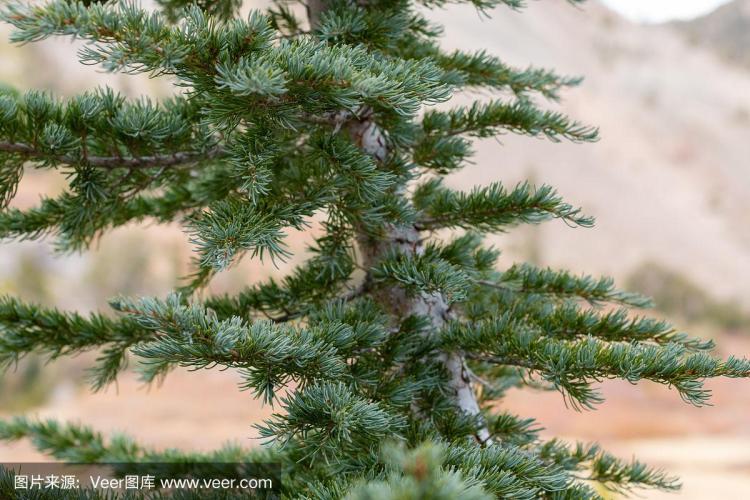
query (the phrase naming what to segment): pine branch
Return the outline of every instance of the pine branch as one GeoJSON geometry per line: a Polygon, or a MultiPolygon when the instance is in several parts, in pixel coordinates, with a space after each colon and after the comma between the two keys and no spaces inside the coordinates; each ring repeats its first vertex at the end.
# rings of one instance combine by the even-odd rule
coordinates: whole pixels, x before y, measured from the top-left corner
{"type": "Polygon", "coordinates": [[[27,354],[38,353],[47,355],[54,359],[64,355],[71,355],[101,347],[106,347],[105,354],[97,360],[97,364],[90,373],[94,389],[100,389],[112,381],[125,366],[127,349],[139,342],[149,339],[153,335],[131,320],[113,320],[98,314],[92,314],[88,319],[76,313],[61,312],[55,309],[46,309],[36,305],[27,305],[14,298],[4,296],[0,301],[0,367],[6,367],[14,363],[27,354]]]}
{"type": "MultiPolygon", "coordinates": [[[[693,338],[684,333],[678,332],[667,322],[644,317],[630,317],[627,310],[619,309],[603,313],[593,310],[583,310],[575,305],[568,304],[555,308],[545,308],[529,313],[527,317],[530,323],[536,326],[548,336],[563,339],[590,336],[603,340],[624,342],[635,341],[662,345],[677,344],[691,351],[707,351],[713,349],[714,343],[710,340],[705,341],[693,338]]],[[[519,316],[525,312],[520,307],[516,312],[519,316]]]]}
{"type": "Polygon", "coordinates": [[[168,19],[173,22],[177,22],[181,17],[185,8],[195,4],[208,15],[221,20],[229,20],[233,18],[243,3],[241,0],[200,0],[196,2],[192,2],[188,0],[157,0],[157,3],[168,19]]]}
{"type": "Polygon", "coordinates": [[[201,463],[210,464],[233,463],[251,463],[260,464],[277,462],[281,457],[279,452],[270,448],[248,450],[230,444],[209,453],[180,451],[175,449],[159,451],[142,446],[125,434],[116,434],[107,439],[100,433],[87,426],[76,424],[62,424],[53,419],[35,420],[23,417],[16,417],[8,420],[0,420],[0,441],[16,441],[29,438],[36,449],[56,459],[70,463],[85,464],[101,463],[105,464],[158,463],[163,467],[173,464],[179,470],[180,464],[201,463]]]}
{"type": "Polygon", "coordinates": [[[23,167],[23,162],[13,155],[8,155],[0,154],[0,209],[6,208],[17,192],[17,189],[24,172],[23,167]]]}
{"type": "Polygon", "coordinates": [[[213,312],[195,304],[183,305],[178,295],[172,295],[165,301],[154,299],[130,300],[122,298],[112,302],[112,306],[152,334],[152,340],[134,347],[131,352],[144,360],[143,373],[144,379],[149,382],[165,374],[173,365],[196,369],[209,368],[216,365],[241,369],[245,379],[243,388],[250,389],[269,402],[273,401],[275,390],[293,380],[303,385],[322,379],[336,379],[346,372],[346,364],[334,346],[313,329],[302,329],[289,325],[258,321],[249,324],[236,317],[220,321],[213,312]]]}
{"type": "Polygon", "coordinates": [[[731,357],[725,361],[717,360],[702,352],[692,354],[683,346],[676,344],[657,345],[634,342],[630,343],[606,342],[590,337],[581,340],[565,341],[548,337],[505,317],[469,325],[453,325],[446,331],[443,340],[448,346],[460,346],[467,351],[469,359],[522,367],[540,374],[544,380],[552,383],[567,395],[574,407],[592,408],[603,399],[588,384],[606,378],[621,378],[634,383],[642,378],[674,387],[685,401],[697,406],[707,405],[711,392],[703,387],[703,379],[710,377],[746,377],[750,375],[750,361],[731,357]]]}
{"type": "Polygon", "coordinates": [[[82,94],[61,102],[44,93],[31,91],[19,97],[7,92],[0,92],[0,152],[12,153],[23,159],[32,160],[46,166],[64,164],[75,166],[88,166],[106,169],[124,168],[137,169],[173,166],[221,156],[224,152],[216,143],[215,137],[202,125],[198,101],[179,98],[168,99],[157,105],[146,99],[128,101],[108,88],[82,94]]]}
{"type": "Polygon", "coordinates": [[[457,266],[469,275],[474,282],[478,277],[487,277],[496,275],[495,269],[500,252],[492,247],[484,247],[483,242],[483,236],[478,233],[469,231],[447,242],[426,244],[424,250],[424,255],[430,257],[435,256],[457,266]]]}
{"type": "Polygon", "coordinates": [[[651,468],[636,460],[628,462],[623,461],[602,450],[598,444],[587,444],[577,443],[575,447],[571,447],[557,440],[553,440],[543,444],[539,450],[539,455],[542,460],[548,461],[571,472],[589,472],[582,479],[599,483],[611,491],[623,494],[630,492],[638,488],[651,488],[666,491],[674,491],[679,490],[681,486],[677,478],[670,476],[661,470],[651,468]]]}
{"type": "Polygon", "coordinates": [[[101,64],[110,71],[146,72],[175,75],[184,83],[193,87],[195,94],[217,103],[207,119],[225,127],[237,123],[237,118],[260,114],[272,117],[302,107],[306,112],[314,114],[346,110],[352,112],[368,107],[398,119],[416,115],[422,104],[443,101],[449,97],[450,89],[441,79],[442,72],[430,60],[414,61],[380,57],[368,52],[365,47],[331,46],[308,38],[274,44],[275,34],[270,28],[269,19],[255,12],[246,20],[219,25],[196,7],[188,9],[180,26],[170,26],[160,16],[127,3],[85,6],[80,3],[59,0],[34,9],[12,3],[0,11],[0,17],[16,28],[11,38],[14,42],[33,42],[55,35],[74,36],[92,42],[80,54],[84,64],[101,64]]]}
{"type": "Polygon", "coordinates": [[[428,7],[442,7],[449,4],[467,3],[472,5],[481,12],[493,9],[497,6],[501,5],[509,7],[513,9],[519,9],[525,5],[524,0],[420,0],[419,2],[428,7]]]}
{"type": "Polygon", "coordinates": [[[302,438],[298,442],[305,453],[306,459],[331,459],[344,456],[355,450],[376,450],[383,440],[397,438],[405,425],[403,417],[392,414],[376,402],[368,401],[355,393],[343,383],[321,382],[303,389],[296,390],[293,395],[281,397],[284,414],[276,413],[262,425],[257,425],[262,438],[271,441],[283,443],[295,437],[302,438]]]}
{"type": "Polygon", "coordinates": [[[82,164],[99,168],[110,169],[126,168],[131,169],[146,169],[160,167],[191,166],[198,162],[222,157],[225,153],[222,148],[217,148],[203,152],[180,151],[168,154],[128,158],[120,157],[109,157],[87,156],[83,158],[65,155],[61,156],[51,156],[46,152],[38,150],[27,144],[0,142],[0,151],[20,154],[25,159],[40,159],[49,163],[73,165],[82,164]]]}
{"type": "Polygon", "coordinates": [[[564,77],[546,69],[530,67],[523,69],[512,68],[493,56],[488,54],[483,50],[472,53],[464,53],[460,51],[454,51],[448,55],[440,54],[436,59],[442,68],[458,72],[460,76],[457,85],[469,87],[489,87],[497,89],[509,88],[517,96],[522,97],[531,92],[536,92],[549,99],[558,100],[560,89],[579,85],[583,79],[576,77],[564,77]]]}
{"type": "Polygon", "coordinates": [[[74,463],[86,463],[109,462],[116,463],[131,462],[143,459],[149,452],[142,448],[131,439],[123,435],[116,435],[108,443],[101,434],[85,426],[71,424],[64,426],[53,420],[33,421],[23,417],[17,417],[8,421],[0,420],[0,441],[14,441],[30,437],[36,449],[50,455],[56,459],[74,463]]]}
{"type": "Polygon", "coordinates": [[[650,299],[639,294],[621,291],[616,288],[612,279],[607,277],[594,278],[588,275],[574,275],[570,272],[553,270],[549,268],[538,268],[528,264],[522,264],[513,266],[503,272],[500,279],[496,281],[479,281],[481,285],[503,289],[507,289],[517,293],[540,294],[546,295],[563,300],[570,298],[583,300],[592,305],[599,305],[603,303],[612,303],[641,308],[651,307],[652,303],[650,299]]]}
{"type": "Polygon", "coordinates": [[[539,438],[539,433],[543,430],[533,418],[521,418],[506,412],[487,415],[487,424],[492,436],[498,441],[513,446],[522,447],[537,442],[539,438]]]}
{"type": "Polygon", "coordinates": [[[446,464],[462,472],[465,476],[479,481],[488,492],[495,498],[537,499],[546,492],[562,492],[572,486],[571,479],[562,468],[550,465],[520,449],[509,445],[499,445],[483,448],[453,443],[447,450],[446,464]]]}
{"type": "Polygon", "coordinates": [[[272,259],[284,259],[290,255],[282,243],[284,236],[283,229],[290,226],[300,230],[307,226],[306,217],[312,216],[312,209],[307,206],[296,206],[264,212],[254,205],[238,198],[216,202],[200,214],[191,218],[189,229],[192,236],[191,242],[197,245],[201,267],[213,269],[219,271],[227,268],[238,254],[248,251],[262,258],[267,255],[272,259]]]}
{"type": "Polygon", "coordinates": [[[551,187],[544,185],[534,189],[527,183],[517,185],[512,191],[507,191],[500,183],[494,183],[487,187],[478,187],[468,193],[453,191],[443,186],[440,180],[431,180],[419,186],[413,196],[414,206],[423,213],[415,226],[420,230],[430,230],[451,227],[458,227],[486,232],[501,231],[507,227],[522,223],[538,223],[555,218],[561,219],[567,223],[584,227],[593,226],[593,218],[582,215],[581,210],[564,202],[551,187]]]}
{"type": "Polygon", "coordinates": [[[443,295],[449,303],[465,299],[469,278],[462,270],[437,257],[426,255],[410,256],[395,252],[383,256],[381,261],[369,271],[375,283],[392,282],[405,289],[412,295],[420,293],[428,295],[438,293],[443,295]]]}
{"type": "Polygon", "coordinates": [[[715,343],[691,337],[684,333],[676,331],[668,322],[641,316],[634,316],[625,308],[602,311],[599,307],[606,303],[618,303],[633,306],[644,305],[642,297],[617,290],[611,281],[603,278],[596,280],[586,276],[575,276],[568,273],[525,266],[514,266],[504,273],[496,273],[500,278],[491,280],[473,279],[475,286],[470,292],[467,301],[466,318],[475,321],[481,321],[502,311],[509,311],[502,316],[507,319],[514,318],[524,328],[532,328],[547,336],[565,339],[581,338],[591,336],[608,341],[635,341],[662,345],[677,344],[690,351],[700,351],[711,350],[715,343]],[[593,308],[585,309],[580,305],[582,301],[591,304],[593,308]]]}
{"type": "Polygon", "coordinates": [[[317,245],[310,249],[313,255],[307,262],[296,267],[293,273],[279,282],[273,279],[261,284],[246,288],[234,297],[210,297],[205,300],[205,305],[216,312],[219,318],[224,319],[235,315],[249,320],[256,313],[261,313],[277,323],[306,316],[316,308],[328,301],[337,298],[344,301],[352,300],[369,289],[366,283],[339,297],[341,288],[346,284],[354,271],[354,261],[349,235],[345,230],[340,231],[329,231],[329,236],[318,239],[317,245]]]}
{"type": "MultiPolygon", "coordinates": [[[[515,10],[518,10],[526,6],[526,0],[420,0],[420,2],[428,7],[441,7],[453,3],[468,3],[476,7],[479,11],[483,13],[498,6],[505,6],[515,10]]],[[[587,0],[567,0],[568,3],[573,4],[577,4],[585,2],[587,0]]]]}
{"type": "Polygon", "coordinates": [[[559,113],[551,111],[541,111],[528,101],[521,100],[510,104],[500,101],[492,101],[484,104],[476,102],[469,107],[454,108],[446,112],[430,111],[423,116],[422,125],[426,137],[433,135],[443,136],[468,135],[479,138],[496,136],[505,130],[532,136],[543,136],[554,141],[565,139],[575,142],[586,142],[598,140],[597,129],[580,124],[559,113]]]}
{"type": "Polygon", "coordinates": [[[445,77],[452,85],[463,88],[488,88],[498,90],[508,90],[521,99],[531,93],[537,93],[556,102],[560,98],[559,93],[562,89],[579,85],[582,78],[561,76],[544,68],[529,67],[521,69],[512,67],[483,50],[472,52],[455,51],[448,53],[443,52],[438,43],[415,39],[401,45],[397,51],[402,57],[413,58],[431,57],[446,72],[445,77]]]}
{"type": "Polygon", "coordinates": [[[174,153],[130,158],[125,158],[110,156],[88,156],[84,158],[78,158],[71,156],[52,156],[42,151],[36,150],[28,144],[0,142],[0,151],[11,153],[19,153],[24,158],[42,159],[46,162],[71,165],[80,164],[99,168],[110,169],[125,168],[129,169],[138,168],[173,167],[189,167],[200,161],[210,160],[224,155],[224,151],[219,148],[208,151],[178,151],[174,153]]]}
{"type": "Polygon", "coordinates": [[[446,461],[450,459],[448,446],[425,443],[412,450],[407,450],[392,444],[382,452],[386,463],[387,476],[382,479],[372,480],[355,486],[345,498],[352,500],[367,500],[372,499],[395,500],[409,497],[417,490],[423,498],[460,498],[464,500],[488,500],[494,497],[475,481],[471,474],[467,474],[460,470],[456,470],[446,461]]]}
{"type": "MultiPolygon", "coordinates": [[[[140,221],[150,216],[160,222],[169,222],[183,211],[189,211],[205,200],[194,199],[195,194],[184,188],[178,187],[174,189],[167,189],[163,196],[139,196],[125,202],[118,199],[95,205],[84,197],[65,193],[57,198],[43,198],[40,206],[24,211],[13,208],[0,212],[0,238],[9,239],[33,240],[52,234],[58,236],[57,249],[63,251],[79,250],[86,247],[100,234],[107,229],[117,227],[133,221],[140,221]]],[[[221,196],[221,192],[213,194],[221,196]]]]}

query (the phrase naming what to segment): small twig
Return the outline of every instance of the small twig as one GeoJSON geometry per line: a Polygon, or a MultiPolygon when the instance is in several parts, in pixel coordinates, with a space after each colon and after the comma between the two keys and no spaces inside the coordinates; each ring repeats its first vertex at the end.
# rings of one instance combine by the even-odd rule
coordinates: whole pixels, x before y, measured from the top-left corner
{"type": "Polygon", "coordinates": [[[464,368],[471,379],[472,379],[478,382],[485,387],[492,390],[494,387],[491,383],[479,376],[471,370],[468,366],[469,365],[465,365],[464,368]]]}
{"type": "MultiPolygon", "coordinates": [[[[349,302],[361,296],[366,293],[369,287],[364,283],[355,288],[350,290],[346,293],[330,300],[340,300],[343,302],[349,302]]],[[[305,316],[302,311],[286,311],[280,316],[273,317],[264,311],[262,311],[267,318],[273,322],[278,323],[282,323],[305,316]]]]}
{"type": "Polygon", "coordinates": [[[51,155],[38,150],[31,146],[23,143],[0,142],[0,151],[20,154],[28,158],[50,159],[58,161],[59,163],[72,164],[84,163],[97,168],[112,169],[126,168],[131,169],[144,169],[158,167],[167,167],[193,163],[197,161],[215,158],[222,156],[227,152],[222,148],[218,147],[205,152],[180,152],[139,157],[126,158],[114,156],[94,156],[80,157],[65,155],[51,155]]]}
{"type": "Polygon", "coordinates": [[[348,302],[363,295],[367,292],[369,288],[369,284],[367,280],[345,294],[339,297],[339,300],[342,300],[344,302],[348,302]]]}
{"type": "Polygon", "coordinates": [[[505,286],[502,285],[496,282],[484,280],[476,280],[475,283],[485,286],[502,290],[513,290],[512,288],[505,286]]]}

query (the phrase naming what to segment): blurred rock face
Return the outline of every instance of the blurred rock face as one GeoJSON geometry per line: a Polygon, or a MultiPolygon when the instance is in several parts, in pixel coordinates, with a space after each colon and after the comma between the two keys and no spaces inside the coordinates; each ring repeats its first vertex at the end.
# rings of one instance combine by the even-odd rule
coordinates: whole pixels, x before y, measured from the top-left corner
{"type": "MultiPolygon", "coordinates": [[[[501,146],[491,141],[477,146],[476,165],[454,177],[453,185],[462,188],[496,179],[510,183],[533,176],[536,182],[554,184],[569,202],[580,205],[598,220],[594,230],[572,230],[562,224],[547,223],[534,236],[540,263],[614,275],[621,282],[647,260],[684,274],[714,295],[724,298],[735,297],[750,306],[750,140],[750,71],[722,59],[710,48],[695,48],[673,25],[641,26],[626,21],[595,2],[587,2],[579,10],[564,2],[531,2],[522,14],[500,9],[478,26],[472,9],[452,8],[435,13],[437,20],[447,25],[445,45],[467,49],[483,47],[516,65],[535,64],[586,77],[582,85],[563,96],[562,110],[583,122],[601,127],[601,141],[593,145],[559,144],[508,136],[501,146]]],[[[509,260],[522,259],[528,250],[528,234],[512,233],[498,242],[509,260]]]]}
{"type": "Polygon", "coordinates": [[[712,50],[727,61],[750,69],[750,0],[735,0],[719,8],[714,12],[698,19],[674,24],[676,27],[683,32],[691,44],[712,50]]]}

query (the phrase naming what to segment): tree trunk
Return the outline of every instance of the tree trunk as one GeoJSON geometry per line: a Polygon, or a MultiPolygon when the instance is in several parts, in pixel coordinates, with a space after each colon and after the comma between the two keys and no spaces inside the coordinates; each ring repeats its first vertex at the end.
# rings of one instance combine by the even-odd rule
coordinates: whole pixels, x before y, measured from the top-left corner
{"type": "MultiPolygon", "coordinates": [[[[380,287],[373,296],[387,312],[397,319],[412,315],[419,315],[429,318],[431,325],[426,335],[435,334],[443,328],[451,316],[448,301],[439,293],[410,296],[399,286],[380,287]]],[[[383,256],[395,251],[410,255],[420,255],[424,250],[421,235],[414,226],[389,225],[381,238],[375,239],[363,233],[358,234],[358,242],[362,255],[364,268],[368,269],[378,264],[383,256]]],[[[445,352],[437,356],[450,377],[449,387],[456,406],[466,414],[475,417],[480,416],[480,411],[463,354],[459,352],[445,352]]],[[[379,162],[385,161],[389,154],[387,142],[383,133],[368,113],[360,113],[364,118],[349,117],[347,125],[352,140],[365,152],[379,162]]],[[[307,7],[309,21],[312,29],[316,27],[325,8],[325,0],[308,0],[307,7]]],[[[486,426],[482,426],[475,435],[475,439],[482,444],[492,444],[491,436],[486,426]]]]}

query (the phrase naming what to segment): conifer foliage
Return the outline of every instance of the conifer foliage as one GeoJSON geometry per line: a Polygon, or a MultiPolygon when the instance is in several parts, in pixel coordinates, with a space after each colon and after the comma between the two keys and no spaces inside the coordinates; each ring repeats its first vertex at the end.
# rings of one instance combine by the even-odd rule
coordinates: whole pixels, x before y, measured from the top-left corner
{"type": "MultiPolygon", "coordinates": [[[[39,91],[0,90],[0,235],[4,240],[53,239],[60,251],[82,251],[107,230],[137,221],[181,222],[196,252],[195,273],[167,297],[121,297],[111,300],[112,311],[86,316],[7,298],[0,300],[0,366],[7,368],[31,352],[56,357],[96,350],[100,355],[89,373],[94,390],[113,382],[131,360],[149,383],[177,368],[239,370],[247,394],[280,409],[268,421],[254,423],[266,442],[265,449],[222,449],[203,460],[274,460],[284,465],[284,498],[519,498],[598,498],[596,483],[618,492],[646,487],[675,490],[676,479],[635,461],[620,461],[594,445],[542,440],[533,418],[505,413],[501,398],[510,387],[560,391],[570,407],[590,409],[603,401],[595,386],[602,379],[648,380],[671,386],[688,404],[707,405],[706,377],[750,377],[750,361],[711,357],[711,345],[633,311],[650,305],[642,296],[617,290],[612,281],[520,264],[501,269],[497,251],[481,244],[485,234],[558,219],[572,226],[590,227],[594,220],[566,202],[549,186],[491,184],[461,193],[441,179],[468,164],[474,139],[509,133],[576,142],[596,141],[597,130],[543,107],[578,80],[540,68],[512,68],[487,52],[447,52],[439,47],[440,27],[427,20],[427,11],[446,2],[427,0],[310,0],[304,5],[274,0],[268,10],[239,15],[239,0],[158,0],[154,11],[130,2],[51,0],[39,3],[11,0],[0,8],[0,19],[12,26],[12,41],[23,44],[58,36],[85,40],[79,61],[111,71],[172,77],[176,95],[165,101],[129,100],[104,87],[64,100],[39,91]],[[309,256],[287,277],[252,284],[235,296],[197,295],[215,275],[245,257],[270,263],[291,257],[284,238],[291,227],[316,235],[309,256]],[[64,171],[68,189],[25,211],[9,206],[25,169],[64,171]],[[467,107],[435,106],[468,89],[493,97],[467,107]]],[[[38,448],[59,459],[82,462],[170,461],[195,457],[187,451],[160,452],[118,436],[108,439],[84,426],[19,418],[0,422],[0,440],[31,438],[38,448]]],[[[522,7],[521,0],[468,0],[479,10],[522,7]]],[[[0,476],[0,488],[7,492],[7,476],[0,476]]]]}

